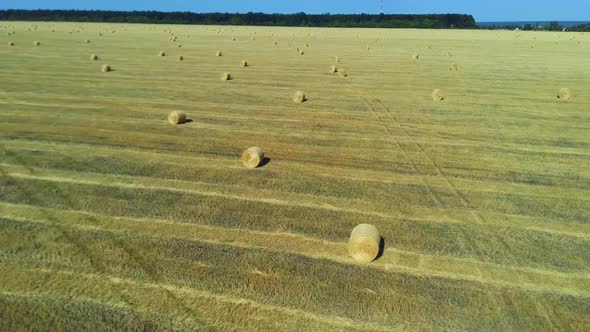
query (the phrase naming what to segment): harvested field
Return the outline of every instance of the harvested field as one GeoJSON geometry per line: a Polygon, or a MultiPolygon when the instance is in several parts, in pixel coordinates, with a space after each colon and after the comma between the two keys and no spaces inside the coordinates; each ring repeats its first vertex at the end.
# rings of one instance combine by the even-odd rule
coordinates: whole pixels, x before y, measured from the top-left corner
{"type": "Polygon", "coordinates": [[[12,35],[0,34],[0,131],[0,327],[4,330],[159,330],[267,330],[290,331],[359,330],[590,330],[590,65],[590,34],[498,31],[346,29],[36,23],[37,29],[28,30],[32,23],[9,22],[12,35]],[[374,224],[383,240],[383,253],[372,263],[358,262],[347,254],[352,229],[359,224],[374,224]],[[264,160],[251,169],[242,165],[241,154],[254,145],[263,148],[264,160]],[[165,120],[172,111],[189,114],[190,120],[176,127],[165,120]],[[305,103],[294,103],[293,95],[300,90],[311,96],[305,103]],[[235,81],[223,82],[220,74],[237,72],[235,81]],[[433,102],[434,89],[444,92],[444,101],[433,102]],[[183,48],[172,47],[171,36],[178,36],[183,48]],[[243,59],[253,60],[252,68],[240,69],[243,59]],[[102,60],[115,70],[101,74],[102,60]],[[100,61],[89,61],[89,54],[100,54],[100,61]],[[161,48],[167,50],[166,58],[156,56],[161,48]]]}

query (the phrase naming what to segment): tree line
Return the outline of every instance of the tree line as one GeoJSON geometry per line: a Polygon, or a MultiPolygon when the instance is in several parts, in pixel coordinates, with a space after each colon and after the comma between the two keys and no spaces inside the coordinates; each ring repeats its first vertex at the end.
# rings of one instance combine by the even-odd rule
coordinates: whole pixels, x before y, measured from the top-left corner
{"type": "Polygon", "coordinates": [[[413,28],[446,29],[452,28],[463,29],[477,27],[473,16],[460,14],[437,14],[421,15],[383,14],[375,15],[369,14],[333,15],[329,14],[309,15],[304,13],[286,14],[244,13],[206,13],[139,11],[128,12],[118,11],[47,10],[0,10],[0,21],[45,21],[78,22],[129,23],[164,24],[231,25],[285,26],[294,27],[351,27],[374,28],[413,28]]]}

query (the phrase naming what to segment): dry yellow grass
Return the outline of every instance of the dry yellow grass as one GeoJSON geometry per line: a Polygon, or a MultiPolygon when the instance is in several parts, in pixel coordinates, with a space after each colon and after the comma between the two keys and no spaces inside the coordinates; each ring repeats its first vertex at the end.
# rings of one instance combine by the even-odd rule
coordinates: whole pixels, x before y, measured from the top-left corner
{"type": "Polygon", "coordinates": [[[561,88],[563,89],[560,89],[558,94],[558,98],[562,100],[567,100],[571,98],[571,94],[570,89],[566,88],[561,88]]]}
{"type": "Polygon", "coordinates": [[[302,103],[307,100],[305,95],[304,92],[300,91],[298,91],[294,94],[293,99],[293,101],[297,103],[302,103]]]}
{"type": "Polygon", "coordinates": [[[168,120],[170,124],[177,125],[185,123],[187,120],[186,114],[184,112],[176,111],[172,111],[174,112],[170,112],[168,116],[168,120]]]}
{"type": "Polygon", "coordinates": [[[375,226],[368,224],[359,224],[352,230],[349,241],[347,245],[347,254],[357,261],[366,263],[371,262],[376,259],[379,253],[380,249],[381,235],[375,226]]]}
{"type": "Polygon", "coordinates": [[[251,169],[256,168],[260,166],[264,159],[264,153],[262,149],[258,147],[250,147],[242,153],[241,157],[241,161],[244,166],[251,169]]]}
{"type": "Polygon", "coordinates": [[[228,72],[224,72],[223,74],[222,72],[221,79],[223,81],[228,81],[233,79],[232,74],[228,72]]]}
{"type": "Polygon", "coordinates": [[[435,89],[434,91],[433,89],[432,96],[431,94],[433,100],[436,101],[441,101],[445,99],[445,95],[443,93],[440,89],[435,89]]]}

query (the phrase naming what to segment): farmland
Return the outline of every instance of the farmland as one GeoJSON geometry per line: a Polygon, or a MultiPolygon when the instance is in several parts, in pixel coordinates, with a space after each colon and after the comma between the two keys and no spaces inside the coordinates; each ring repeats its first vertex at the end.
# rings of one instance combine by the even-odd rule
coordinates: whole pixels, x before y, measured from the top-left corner
{"type": "Polygon", "coordinates": [[[590,330],[590,92],[590,34],[575,33],[489,31],[337,29],[2,22],[0,26],[0,330],[60,330],[311,330],[590,330]],[[351,229],[362,222],[377,226],[385,242],[383,255],[371,264],[356,263],[345,254],[351,229]],[[246,169],[240,163],[240,153],[251,146],[260,146],[269,160],[262,168],[246,169]],[[166,120],[171,111],[186,112],[189,122],[175,127],[166,120]],[[560,88],[570,88],[571,99],[557,99],[560,88]],[[330,71],[332,64],[347,71],[347,78],[330,71]],[[306,102],[294,103],[293,94],[304,91],[306,102]],[[433,101],[434,89],[440,89],[445,99],[433,101]],[[113,67],[111,72],[100,71],[105,63],[113,67]],[[227,71],[233,79],[220,80],[227,71]]]}

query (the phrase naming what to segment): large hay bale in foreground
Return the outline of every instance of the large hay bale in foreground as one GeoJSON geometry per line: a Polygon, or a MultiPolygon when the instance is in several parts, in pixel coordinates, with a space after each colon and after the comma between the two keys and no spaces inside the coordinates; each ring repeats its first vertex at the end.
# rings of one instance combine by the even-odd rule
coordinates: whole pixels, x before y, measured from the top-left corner
{"type": "Polygon", "coordinates": [[[186,114],[182,112],[176,111],[172,111],[174,112],[169,113],[168,118],[169,123],[176,125],[185,123],[187,120],[186,114]]]}
{"type": "Polygon", "coordinates": [[[221,80],[224,81],[228,81],[232,79],[232,77],[231,73],[228,72],[224,72],[221,77],[221,80]]]}
{"type": "Polygon", "coordinates": [[[111,66],[107,64],[104,64],[101,69],[102,72],[111,72],[113,70],[111,66]]]}
{"type": "Polygon", "coordinates": [[[379,231],[373,225],[367,224],[360,224],[353,229],[347,246],[348,255],[357,261],[366,263],[371,262],[376,259],[380,251],[381,237],[379,231]]]}
{"type": "Polygon", "coordinates": [[[307,100],[305,95],[304,92],[301,91],[297,91],[294,96],[293,99],[294,102],[298,103],[302,103],[307,100]]]}
{"type": "Polygon", "coordinates": [[[564,88],[560,89],[557,97],[561,100],[567,100],[571,98],[571,91],[567,88],[564,88]]]}
{"type": "Polygon", "coordinates": [[[441,101],[445,99],[445,97],[443,93],[440,89],[434,89],[432,93],[432,99],[435,101],[441,101]]]}
{"type": "Polygon", "coordinates": [[[241,160],[242,164],[246,167],[252,169],[257,167],[260,166],[264,159],[264,153],[262,149],[258,147],[250,147],[250,148],[246,150],[242,153],[241,160]]]}

